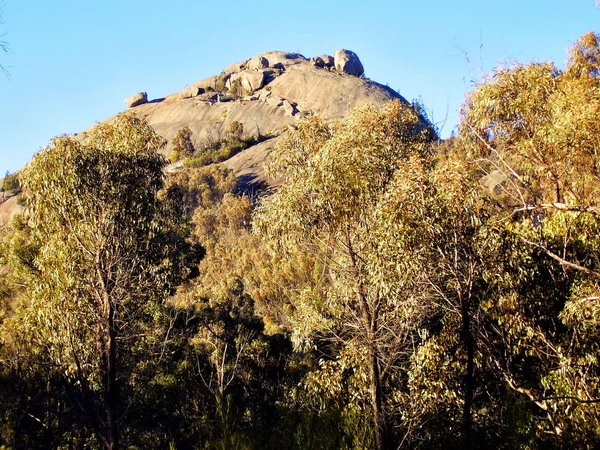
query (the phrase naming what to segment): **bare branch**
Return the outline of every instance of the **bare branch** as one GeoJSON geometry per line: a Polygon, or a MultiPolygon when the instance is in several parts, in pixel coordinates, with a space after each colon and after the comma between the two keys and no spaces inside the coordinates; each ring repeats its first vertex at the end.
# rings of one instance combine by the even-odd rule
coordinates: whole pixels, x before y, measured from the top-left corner
{"type": "Polygon", "coordinates": [[[556,254],[551,251],[544,246],[540,244],[534,242],[527,239],[520,235],[521,240],[528,244],[536,247],[542,250],[549,256],[553,259],[557,261],[562,265],[585,273],[596,278],[600,278],[600,272],[595,271],[575,263],[571,262],[556,254]]]}

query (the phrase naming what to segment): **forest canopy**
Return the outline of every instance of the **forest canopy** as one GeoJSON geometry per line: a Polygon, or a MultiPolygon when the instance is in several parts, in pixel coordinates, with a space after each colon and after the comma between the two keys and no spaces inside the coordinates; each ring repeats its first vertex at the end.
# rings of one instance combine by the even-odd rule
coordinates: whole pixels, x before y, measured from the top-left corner
{"type": "Polygon", "coordinates": [[[190,167],[165,175],[166,160],[158,152],[165,143],[143,120],[128,114],[94,128],[84,139],[58,137],[19,174],[24,210],[0,236],[0,446],[7,448],[323,449],[362,448],[597,448],[600,441],[600,238],[600,96],[600,35],[589,32],[572,45],[564,70],[549,63],[504,64],[482,79],[463,102],[459,135],[442,142],[420,106],[399,101],[356,109],[343,121],[327,121],[314,115],[304,118],[278,142],[266,169],[284,183],[272,192],[244,194],[232,172],[219,165],[190,167]]]}

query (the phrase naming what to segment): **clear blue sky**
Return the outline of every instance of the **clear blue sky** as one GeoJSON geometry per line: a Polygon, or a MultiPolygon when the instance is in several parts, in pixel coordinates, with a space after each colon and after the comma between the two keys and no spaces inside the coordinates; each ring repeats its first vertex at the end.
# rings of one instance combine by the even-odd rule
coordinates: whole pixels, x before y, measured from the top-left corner
{"type": "Polygon", "coordinates": [[[442,136],[449,136],[457,122],[457,111],[466,92],[472,89],[472,82],[481,76],[480,68],[489,72],[500,60],[537,61],[553,60],[562,68],[566,47],[588,30],[600,31],[600,9],[595,6],[595,0],[556,0],[541,2],[530,0],[478,1],[353,1],[303,0],[257,1],[54,0],[4,0],[3,23],[0,27],[10,45],[11,54],[0,54],[0,63],[10,70],[10,79],[0,75],[0,176],[21,167],[55,135],[80,131],[124,109],[123,98],[142,90],[156,98],[175,92],[196,81],[219,72],[232,63],[269,50],[294,51],[309,57],[345,48],[355,51],[361,59],[368,77],[396,89],[409,100],[420,98],[440,127],[443,123],[442,136]]]}

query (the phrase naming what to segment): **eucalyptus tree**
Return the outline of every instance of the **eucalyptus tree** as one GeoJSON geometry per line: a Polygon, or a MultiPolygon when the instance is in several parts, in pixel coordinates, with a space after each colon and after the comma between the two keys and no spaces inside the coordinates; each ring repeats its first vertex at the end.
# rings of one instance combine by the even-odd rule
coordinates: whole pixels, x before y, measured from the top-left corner
{"type": "Polygon", "coordinates": [[[519,275],[506,276],[506,293],[492,311],[498,314],[502,339],[507,344],[501,372],[508,386],[536,407],[545,420],[538,423],[540,436],[553,436],[558,443],[581,439],[577,445],[585,446],[597,439],[600,420],[600,378],[597,340],[600,335],[600,276],[599,229],[600,173],[598,169],[600,150],[600,129],[598,119],[600,112],[600,35],[589,31],[572,45],[564,71],[549,63],[531,63],[500,67],[468,96],[464,105],[461,132],[466,158],[481,169],[485,182],[492,181],[493,199],[505,208],[504,220],[497,221],[517,239],[515,245],[506,255],[507,266],[515,268],[520,260],[519,275]],[[529,360],[527,371],[521,363],[529,360]],[[540,284],[543,273],[547,280],[540,284]],[[517,321],[506,317],[520,317],[517,321]]]}
{"type": "Polygon", "coordinates": [[[200,253],[186,241],[177,191],[173,189],[161,192],[166,161],[158,152],[165,142],[144,121],[132,115],[121,115],[111,122],[99,124],[82,138],[60,137],[36,155],[21,177],[26,201],[21,230],[21,245],[13,248],[30,248],[25,258],[14,255],[10,264],[20,275],[22,297],[14,316],[3,325],[9,329],[46,361],[69,383],[71,407],[81,410],[92,432],[104,448],[115,449],[120,447],[120,427],[139,390],[149,381],[143,376],[164,351],[164,328],[168,326],[161,311],[162,302],[189,273],[188,268],[200,253]]]}
{"type": "Polygon", "coordinates": [[[254,225],[281,252],[291,252],[298,248],[318,256],[322,268],[320,279],[293,300],[296,317],[296,343],[303,344],[326,340],[339,347],[338,354],[321,362],[322,374],[314,374],[315,388],[333,391],[325,394],[333,395],[344,384],[336,376],[349,370],[356,385],[354,401],[356,407],[365,409],[373,423],[375,448],[389,448],[389,417],[386,409],[390,399],[385,385],[394,378],[398,367],[407,362],[413,332],[422,314],[412,295],[410,287],[414,281],[407,277],[410,259],[402,255],[386,253],[385,230],[381,230],[379,210],[397,172],[403,166],[417,166],[427,164],[432,153],[431,143],[436,139],[435,132],[417,107],[393,101],[380,110],[368,107],[355,111],[345,122],[329,124],[318,118],[312,118],[300,124],[275,153],[270,169],[271,173],[285,178],[286,182],[275,194],[263,202],[254,225]]]}

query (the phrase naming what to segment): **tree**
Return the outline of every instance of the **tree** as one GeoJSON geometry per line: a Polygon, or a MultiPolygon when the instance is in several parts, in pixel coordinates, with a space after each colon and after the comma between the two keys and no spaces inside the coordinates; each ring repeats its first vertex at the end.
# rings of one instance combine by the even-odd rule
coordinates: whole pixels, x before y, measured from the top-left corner
{"type": "Polygon", "coordinates": [[[22,181],[26,196],[27,238],[35,250],[21,271],[24,275],[20,281],[26,287],[22,303],[9,324],[17,334],[23,334],[67,380],[75,402],[104,448],[117,449],[120,445],[120,425],[135,397],[135,391],[143,388],[143,373],[148,364],[142,354],[154,351],[161,344],[160,315],[162,301],[189,273],[187,268],[198,254],[184,239],[184,229],[176,191],[161,192],[165,159],[156,152],[165,144],[145,122],[132,115],[121,115],[112,122],[98,125],[81,141],[68,137],[56,138],[50,147],[43,149],[23,172],[22,181]],[[139,384],[133,384],[131,376],[136,371],[139,384]]]}
{"type": "Polygon", "coordinates": [[[552,63],[526,64],[499,68],[469,95],[464,105],[461,132],[465,156],[482,170],[484,184],[492,180],[493,200],[505,208],[504,218],[498,220],[523,248],[506,253],[506,268],[520,264],[519,273],[505,276],[506,286],[501,307],[492,309],[501,323],[499,341],[505,343],[505,359],[499,366],[508,386],[536,406],[545,420],[538,423],[541,436],[551,436],[558,442],[572,442],[579,438],[578,445],[591,445],[585,436],[596,436],[600,415],[599,373],[596,355],[600,323],[595,319],[600,311],[598,248],[600,181],[597,162],[600,149],[600,130],[597,118],[600,111],[599,86],[600,36],[591,32],[582,36],[571,48],[565,70],[559,70],[552,63]],[[524,370],[523,360],[537,370],[524,370]],[[519,316],[517,323],[505,318],[519,316]]]}
{"type": "Polygon", "coordinates": [[[171,161],[175,162],[183,158],[189,158],[194,154],[195,148],[194,144],[191,139],[192,135],[192,131],[187,125],[179,129],[172,140],[172,152],[170,156],[171,161]]]}
{"type": "MultiPolygon", "coordinates": [[[[283,252],[299,247],[318,256],[323,268],[321,279],[293,303],[303,325],[304,339],[331,342],[339,347],[340,356],[366,383],[360,387],[355,399],[366,408],[372,420],[376,449],[389,448],[389,419],[386,409],[389,398],[385,385],[394,375],[398,366],[407,361],[408,348],[415,323],[419,321],[419,311],[408,291],[412,281],[404,277],[404,266],[411,263],[400,255],[387,253],[389,241],[385,239],[385,230],[380,229],[380,207],[399,167],[426,164],[436,135],[432,127],[422,115],[418,107],[394,101],[378,111],[370,107],[355,111],[346,122],[330,125],[317,118],[301,123],[276,152],[270,170],[287,179],[287,183],[261,206],[254,225],[283,252]]],[[[331,364],[325,360],[324,367],[331,364]]]]}
{"type": "Polygon", "coordinates": [[[20,191],[20,184],[19,179],[17,174],[11,174],[7,172],[7,173],[4,178],[3,185],[3,187],[2,185],[4,191],[12,191],[16,192],[20,191]]]}

